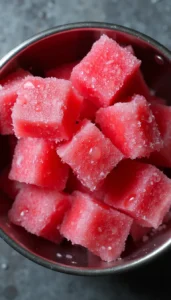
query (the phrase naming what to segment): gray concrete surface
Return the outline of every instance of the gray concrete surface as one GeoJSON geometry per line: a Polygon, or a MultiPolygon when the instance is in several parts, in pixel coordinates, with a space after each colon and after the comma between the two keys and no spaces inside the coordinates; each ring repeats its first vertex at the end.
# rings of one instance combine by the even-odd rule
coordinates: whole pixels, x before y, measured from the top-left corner
{"type": "MultiPolygon", "coordinates": [[[[44,300],[75,300],[79,299],[86,300],[128,300],[169,299],[170,290],[169,275],[171,262],[170,253],[151,265],[135,272],[123,275],[94,278],[76,277],[52,272],[34,264],[21,256],[0,240],[0,300],[35,300],[39,299],[44,300]]],[[[0,0],[0,57],[15,46],[37,32],[53,26],[70,22],[81,21],[99,21],[112,22],[136,29],[147,34],[156,39],[171,49],[171,0],[56,0],[0,0]]]]}

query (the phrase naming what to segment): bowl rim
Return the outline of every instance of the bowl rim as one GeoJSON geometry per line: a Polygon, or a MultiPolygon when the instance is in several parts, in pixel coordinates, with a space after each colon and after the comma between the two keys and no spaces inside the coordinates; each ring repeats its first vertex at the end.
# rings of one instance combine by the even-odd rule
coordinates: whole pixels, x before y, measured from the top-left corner
{"type": "MultiPolygon", "coordinates": [[[[171,238],[162,245],[157,249],[154,249],[151,253],[147,255],[142,258],[133,260],[130,263],[129,261],[122,265],[118,265],[104,269],[88,268],[72,266],[63,266],[57,263],[50,262],[43,258],[38,257],[30,252],[23,246],[22,246],[13,239],[6,234],[4,230],[0,228],[0,237],[10,246],[15,250],[25,257],[34,262],[42,266],[52,270],[74,275],[86,275],[90,276],[103,275],[108,275],[116,273],[120,273],[124,271],[128,271],[136,268],[140,266],[144,265],[157,258],[160,254],[165,252],[171,245],[171,238]]],[[[80,29],[87,29],[91,28],[102,29],[107,29],[121,32],[132,35],[152,45],[156,48],[162,53],[171,61],[171,51],[161,44],[150,37],[144,34],[132,29],[119,25],[110,23],[100,22],[80,22],[76,23],[71,23],[64,25],[57,26],[43,31],[35,35],[23,42],[13,49],[0,59],[0,70],[12,59],[19,53],[30,45],[41,40],[58,33],[80,29]]]]}

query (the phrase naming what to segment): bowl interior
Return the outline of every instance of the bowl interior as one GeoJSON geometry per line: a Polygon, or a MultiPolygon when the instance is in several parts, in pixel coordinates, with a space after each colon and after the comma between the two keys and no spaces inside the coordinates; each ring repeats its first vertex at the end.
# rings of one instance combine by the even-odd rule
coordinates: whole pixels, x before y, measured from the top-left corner
{"type": "MultiPolygon", "coordinates": [[[[88,51],[91,47],[94,41],[98,39],[103,32],[123,45],[132,45],[136,55],[142,62],[141,68],[147,83],[157,96],[164,97],[168,103],[171,102],[171,86],[170,82],[171,76],[171,54],[164,48],[158,44],[130,30],[115,26],[104,25],[98,26],[93,25],[88,27],[80,26],[77,28],[65,26],[47,33],[43,33],[12,52],[1,61],[1,79],[8,73],[19,67],[29,70],[35,75],[44,76],[44,71],[55,66],[65,63],[81,59],[88,51]]],[[[58,246],[31,235],[21,228],[8,223],[7,213],[11,203],[1,192],[0,197],[0,221],[1,235],[10,245],[29,258],[52,269],[78,274],[90,274],[107,273],[125,269],[145,261],[153,257],[171,244],[171,225],[168,224],[167,228],[163,231],[159,232],[145,243],[141,242],[135,246],[130,239],[121,260],[109,263],[102,262],[99,258],[91,254],[81,247],[72,245],[66,242],[58,246]]],[[[0,139],[0,170],[10,162],[10,156],[7,136],[1,136],[0,139]]]]}

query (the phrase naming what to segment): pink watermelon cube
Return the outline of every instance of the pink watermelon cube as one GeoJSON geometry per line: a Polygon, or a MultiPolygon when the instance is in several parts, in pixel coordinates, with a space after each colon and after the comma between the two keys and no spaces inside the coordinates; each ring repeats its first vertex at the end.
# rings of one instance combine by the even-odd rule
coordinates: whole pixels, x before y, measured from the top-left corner
{"type": "Polygon", "coordinates": [[[171,180],[165,176],[162,172],[155,167],[151,165],[142,163],[137,161],[125,160],[119,164],[117,168],[109,175],[108,180],[106,184],[106,193],[104,201],[109,205],[131,216],[140,225],[146,227],[152,227],[157,228],[162,222],[164,217],[168,211],[171,205],[171,180]]]}
{"type": "Polygon", "coordinates": [[[64,190],[68,177],[69,167],[63,164],[60,159],[56,152],[56,147],[55,143],[44,139],[28,138],[20,139],[16,147],[14,157],[12,163],[12,167],[9,176],[10,179],[29,184],[32,184],[44,187],[60,190],[64,190]]]}
{"type": "MultiPolygon", "coordinates": [[[[79,61],[75,62],[74,62],[66,64],[62,64],[62,65],[50,70],[49,70],[45,73],[46,77],[55,77],[61,79],[69,80],[73,69],[79,62],[79,61]]],[[[95,119],[95,115],[98,108],[96,107],[94,103],[93,103],[88,99],[84,99],[81,107],[80,118],[81,119],[87,118],[88,119],[93,120],[95,119]]]]}
{"type": "Polygon", "coordinates": [[[163,105],[157,104],[153,104],[151,107],[152,110],[159,128],[163,141],[163,146],[160,150],[160,151],[152,153],[149,159],[149,162],[158,166],[166,167],[170,168],[171,166],[171,107],[170,107],[163,105]]]}
{"type": "Polygon", "coordinates": [[[101,259],[109,262],[114,260],[120,256],[125,247],[125,242],[130,231],[132,223],[132,219],[124,214],[112,209],[108,206],[104,204],[98,202],[88,195],[77,191],[74,195],[73,205],[66,215],[62,224],[60,232],[63,236],[69,240],[74,244],[82,245],[92,252],[96,255],[101,257],[101,259]]]}
{"type": "Polygon", "coordinates": [[[71,204],[71,196],[63,193],[59,193],[58,191],[45,189],[34,186],[28,185],[22,189],[17,196],[15,201],[9,213],[9,218],[12,223],[16,225],[21,226],[31,233],[49,240],[53,242],[57,243],[61,242],[62,238],[59,231],[60,226],[66,212],[70,208],[71,204]]]}
{"type": "Polygon", "coordinates": [[[147,157],[151,154],[149,153],[160,150],[163,145],[159,130],[152,112],[149,105],[144,97],[139,95],[134,95],[131,99],[132,101],[125,103],[117,103],[114,105],[107,108],[101,108],[97,113],[96,117],[96,121],[100,126],[103,132],[122,153],[127,157],[133,159],[140,157],[147,157]]]}
{"type": "Polygon", "coordinates": [[[57,152],[61,159],[70,166],[82,184],[92,191],[94,191],[104,179],[108,174],[119,162],[123,157],[122,153],[111,143],[109,139],[105,137],[95,125],[89,121],[85,121],[82,126],[80,130],[75,134],[72,140],[58,147],[57,152]]]}
{"type": "Polygon", "coordinates": [[[151,230],[151,229],[147,227],[143,227],[138,224],[134,221],[132,225],[130,233],[134,241],[137,242],[139,241],[148,239],[147,234],[148,236],[148,234],[151,230]]]}
{"type": "Polygon", "coordinates": [[[80,93],[84,98],[89,99],[98,107],[106,107],[111,104],[117,101],[118,97],[125,91],[130,83],[140,65],[140,61],[126,49],[125,49],[113,40],[109,38],[105,35],[102,35],[100,39],[96,42],[94,44],[91,50],[75,68],[74,66],[71,76],[71,80],[74,86],[80,93]]]}
{"type": "Polygon", "coordinates": [[[73,69],[79,62],[78,60],[77,62],[73,62],[65,64],[60,65],[55,68],[49,70],[45,72],[45,76],[48,77],[56,77],[54,78],[69,80],[71,75],[71,73],[73,69]]]}
{"type": "Polygon", "coordinates": [[[10,180],[8,177],[10,170],[9,166],[0,173],[0,190],[11,199],[15,199],[15,198],[18,193],[25,185],[26,184],[16,181],[10,180]]]}
{"type": "Polygon", "coordinates": [[[66,140],[71,137],[75,129],[75,123],[80,113],[82,102],[82,98],[72,87],[70,82],[62,79],[50,78],[29,77],[28,79],[24,81],[18,92],[18,96],[17,101],[14,106],[12,116],[15,135],[18,137],[27,137],[46,138],[53,139],[57,141],[66,140]]]}
{"type": "Polygon", "coordinates": [[[151,98],[150,91],[146,83],[140,70],[137,70],[137,71],[134,76],[134,78],[129,86],[127,91],[126,92],[126,96],[128,95],[133,96],[131,95],[138,94],[144,96],[147,100],[151,102],[151,98]]]}
{"type": "Polygon", "coordinates": [[[27,71],[20,69],[15,72],[9,75],[4,79],[0,81],[0,134],[6,135],[15,133],[13,131],[13,129],[11,116],[12,112],[12,109],[16,101],[17,95],[17,91],[23,80],[23,79],[27,76],[31,74],[27,71]]]}

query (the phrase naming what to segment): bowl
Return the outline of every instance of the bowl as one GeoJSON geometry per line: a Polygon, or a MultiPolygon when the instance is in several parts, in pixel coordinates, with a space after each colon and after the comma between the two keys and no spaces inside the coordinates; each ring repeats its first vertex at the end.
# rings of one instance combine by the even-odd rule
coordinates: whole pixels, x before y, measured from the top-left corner
{"type": "MultiPolygon", "coordinates": [[[[38,34],[21,44],[6,55],[0,61],[0,78],[19,67],[29,70],[35,75],[43,76],[45,70],[62,63],[66,63],[81,59],[89,50],[94,42],[104,33],[118,42],[123,45],[132,45],[137,57],[142,60],[142,64],[141,68],[146,81],[155,94],[166,99],[168,103],[171,101],[171,52],[159,43],[145,35],[130,29],[117,25],[102,23],[76,23],[53,28],[38,34]]],[[[114,273],[129,270],[144,264],[164,253],[171,245],[171,224],[168,224],[166,229],[157,233],[147,241],[145,243],[141,242],[136,245],[129,239],[121,260],[108,263],[102,261],[97,257],[87,251],[83,248],[78,246],[72,246],[69,242],[65,242],[61,245],[57,246],[49,242],[28,233],[21,228],[10,224],[7,217],[7,213],[10,206],[10,202],[4,195],[0,195],[0,237],[12,247],[27,258],[43,266],[53,270],[78,275],[101,275],[114,273]]],[[[9,157],[8,136],[0,136],[0,142],[1,146],[0,153],[0,169],[9,163],[9,157]]]]}

